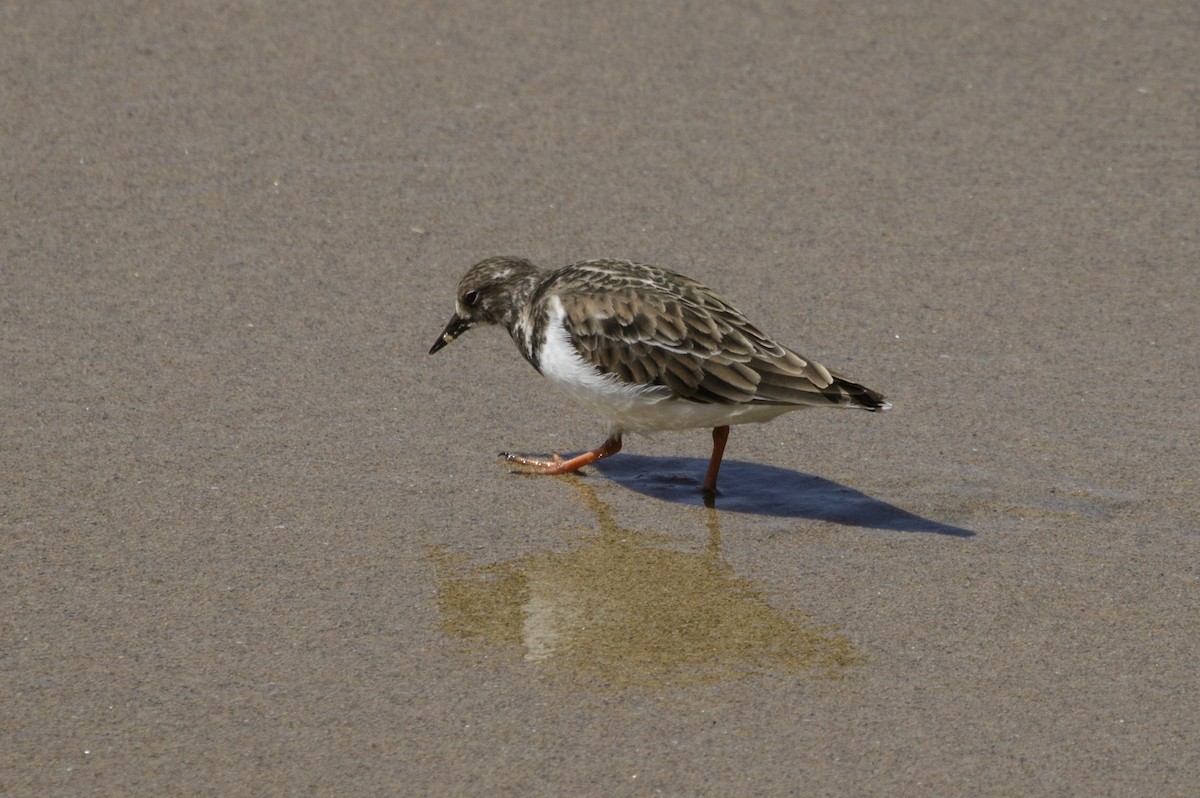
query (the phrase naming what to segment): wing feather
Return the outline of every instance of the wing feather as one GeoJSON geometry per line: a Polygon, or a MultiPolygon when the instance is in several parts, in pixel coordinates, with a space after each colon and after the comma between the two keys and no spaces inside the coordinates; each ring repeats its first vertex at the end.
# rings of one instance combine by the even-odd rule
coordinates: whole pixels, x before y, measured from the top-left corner
{"type": "Polygon", "coordinates": [[[566,313],[567,332],[582,357],[605,372],[631,383],[665,386],[683,398],[706,403],[758,403],[795,405],[858,404],[875,409],[883,403],[882,397],[775,343],[738,311],[704,285],[688,277],[654,267],[622,261],[589,261],[562,268],[547,281],[547,289],[555,292],[566,313]]]}

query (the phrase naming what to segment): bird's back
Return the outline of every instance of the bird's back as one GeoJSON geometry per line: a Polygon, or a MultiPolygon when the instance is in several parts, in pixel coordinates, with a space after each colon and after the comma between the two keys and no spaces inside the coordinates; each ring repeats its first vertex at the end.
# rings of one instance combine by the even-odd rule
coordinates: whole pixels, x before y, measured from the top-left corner
{"type": "Polygon", "coordinates": [[[879,393],[849,380],[773,341],[723,298],[699,281],[661,268],[619,260],[596,260],[573,264],[550,273],[531,298],[531,313],[545,320],[551,301],[562,303],[566,332],[581,357],[603,372],[630,384],[666,386],[679,398],[699,403],[810,406],[842,405],[880,411],[891,407],[879,393]]]}

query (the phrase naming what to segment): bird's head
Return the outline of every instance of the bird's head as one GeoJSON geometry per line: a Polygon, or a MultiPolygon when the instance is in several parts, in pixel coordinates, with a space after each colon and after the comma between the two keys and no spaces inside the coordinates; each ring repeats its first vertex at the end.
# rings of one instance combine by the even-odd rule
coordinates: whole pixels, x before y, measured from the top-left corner
{"type": "Polygon", "coordinates": [[[512,331],[520,311],[539,282],[541,275],[540,270],[526,259],[509,256],[499,256],[484,260],[471,268],[460,281],[457,292],[455,312],[430,350],[430,354],[436,353],[460,335],[478,324],[502,324],[512,331]]]}

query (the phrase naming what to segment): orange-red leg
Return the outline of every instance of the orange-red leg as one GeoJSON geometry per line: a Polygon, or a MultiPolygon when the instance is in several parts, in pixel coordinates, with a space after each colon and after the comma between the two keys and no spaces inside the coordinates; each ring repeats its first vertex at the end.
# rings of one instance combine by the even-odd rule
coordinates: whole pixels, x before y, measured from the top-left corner
{"type": "Polygon", "coordinates": [[[718,474],[724,451],[729,435],[730,427],[726,425],[712,429],[713,448],[709,466],[701,489],[707,494],[715,494],[718,474]]]}
{"type": "Polygon", "coordinates": [[[619,452],[623,446],[620,435],[612,435],[599,447],[566,460],[556,454],[549,459],[506,453],[500,453],[507,461],[523,467],[530,473],[551,475],[577,472],[582,467],[619,452]]]}

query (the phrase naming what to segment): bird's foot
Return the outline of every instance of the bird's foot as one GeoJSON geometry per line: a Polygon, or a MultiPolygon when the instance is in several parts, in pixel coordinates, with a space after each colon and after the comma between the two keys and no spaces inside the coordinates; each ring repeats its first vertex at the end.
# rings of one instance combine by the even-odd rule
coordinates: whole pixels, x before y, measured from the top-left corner
{"type": "Polygon", "coordinates": [[[554,454],[549,458],[524,455],[506,452],[501,452],[499,456],[503,458],[509,463],[518,467],[517,473],[542,474],[561,474],[579,468],[567,469],[563,467],[570,461],[564,461],[560,455],[554,454]]]}
{"type": "Polygon", "coordinates": [[[526,473],[551,475],[573,473],[581,468],[598,460],[616,453],[621,450],[621,440],[619,436],[611,436],[600,447],[568,459],[555,454],[550,458],[535,457],[504,452],[499,454],[507,461],[519,467],[519,472],[526,473]]]}

